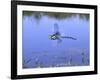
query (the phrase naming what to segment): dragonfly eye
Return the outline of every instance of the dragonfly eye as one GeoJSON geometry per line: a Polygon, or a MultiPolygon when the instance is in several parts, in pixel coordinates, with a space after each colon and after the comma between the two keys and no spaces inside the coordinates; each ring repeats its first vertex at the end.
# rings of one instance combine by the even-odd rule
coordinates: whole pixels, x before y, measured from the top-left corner
{"type": "Polygon", "coordinates": [[[53,38],[52,37],[52,35],[49,35],[49,39],[53,38]]]}

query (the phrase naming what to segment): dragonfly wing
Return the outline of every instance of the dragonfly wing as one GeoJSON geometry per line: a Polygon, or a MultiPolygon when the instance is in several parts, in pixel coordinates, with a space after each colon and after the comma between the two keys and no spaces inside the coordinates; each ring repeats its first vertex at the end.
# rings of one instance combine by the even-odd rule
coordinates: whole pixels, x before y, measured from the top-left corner
{"type": "Polygon", "coordinates": [[[59,32],[59,28],[57,23],[55,23],[54,26],[54,33],[59,32]]]}
{"type": "Polygon", "coordinates": [[[57,39],[57,42],[58,44],[62,42],[62,40],[61,39],[57,39]]]}

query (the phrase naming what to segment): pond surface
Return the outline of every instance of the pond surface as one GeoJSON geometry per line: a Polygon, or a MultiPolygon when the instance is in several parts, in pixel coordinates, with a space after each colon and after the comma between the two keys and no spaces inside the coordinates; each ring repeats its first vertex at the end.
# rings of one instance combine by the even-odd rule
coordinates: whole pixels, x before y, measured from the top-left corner
{"type": "Polygon", "coordinates": [[[77,15],[78,16],[74,16],[60,20],[55,19],[44,15],[39,19],[37,19],[33,16],[29,16],[26,15],[24,16],[23,17],[22,37],[22,45],[23,59],[22,57],[23,64],[23,68],[37,68],[54,67],[59,67],[76,66],[88,66],[89,64],[89,52],[90,54],[89,47],[90,47],[89,40],[90,35],[89,28],[89,20],[84,19],[84,18],[82,19],[77,15]],[[76,40],[69,39],[65,38],[61,38],[61,42],[58,43],[58,40],[52,40],[50,39],[50,35],[54,34],[54,24],[56,23],[58,25],[59,31],[62,36],[67,36],[76,38],[76,40]]]}

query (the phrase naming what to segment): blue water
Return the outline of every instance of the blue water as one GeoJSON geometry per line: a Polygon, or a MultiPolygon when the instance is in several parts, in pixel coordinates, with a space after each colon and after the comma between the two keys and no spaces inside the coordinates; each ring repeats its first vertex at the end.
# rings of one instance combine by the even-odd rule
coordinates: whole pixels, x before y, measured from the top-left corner
{"type": "Polygon", "coordinates": [[[45,16],[43,16],[38,20],[32,16],[24,16],[23,19],[22,36],[22,42],[23,64],[23,68],[37,68],[42,67],[40,68],[47,67],[56,67],[79,66],[88,66],[89,64],[89,36],[89,20],[79,18],[78,14],[77,16],[72,17],[60,20],[59,20],[45,16]],[[59,27],[59,32],[64,36],[70,36],[75,38],[78,40],[65,39],[61,39],[63,40],[59,43],[58,44],[57,40],[51,40],[49,37],[50,34],[51,36],[54,32],[54,24],[57,23],[59,27]]]}

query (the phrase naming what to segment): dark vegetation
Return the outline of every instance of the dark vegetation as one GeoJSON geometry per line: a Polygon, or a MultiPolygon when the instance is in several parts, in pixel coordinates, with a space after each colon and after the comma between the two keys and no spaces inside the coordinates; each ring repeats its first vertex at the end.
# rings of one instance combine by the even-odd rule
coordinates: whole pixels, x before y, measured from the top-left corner
{"type": "Polygon", "coordinates": [[[84,14],[86,13],[82,14],[84,13],[80,14],[82,13],[69,13],[55,12],[47,12],[33,11],[23,11],[23,16],[33,16],[37,19],[41,19],[43,17],[41,16],[46,16],[52,18],[59,20],[60,20],[73,17],[73,16],[77,16],[77,15],[81,18],[79,19],[84,19],[89,20],[89,14],[84,14]]]}

